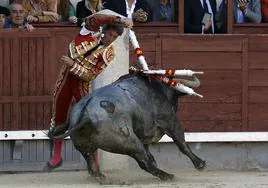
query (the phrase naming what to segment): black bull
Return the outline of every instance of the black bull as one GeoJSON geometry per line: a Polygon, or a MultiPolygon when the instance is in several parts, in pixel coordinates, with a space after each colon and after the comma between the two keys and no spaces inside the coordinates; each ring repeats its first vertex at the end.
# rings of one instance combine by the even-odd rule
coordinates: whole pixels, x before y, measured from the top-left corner
{"type": "Polygon", "coordinates": [[[99,89],[95,91],[91,94],[81,99],[72,109],[69,117],[69,121],[68,125],[64,125],[57,128],[54,132],[50,133],[50,136],[55,139],[63,138],[67,136],[70,136],[76,149],[82,154],[87,163],[89,173],[97,178],[104,177],[95,163],[94,156],[94,152],[99,148],[109,152],[128,155],[135,159],[141,168],[162,180],[172,179],[173,175],[165,172],[157,168],[156,162],[149,150],[149,144],[158,142],[165,133],[171,137],[181,152],[189,157],[197,169],[203,169],[205,166],[205,161],[196,156],[185,141],[184,130],[176,116],[178,96],[185,95],[158,81],[149,79],[145,76],[136,74],[134,75],[127,75],[122,77],[114,83],[99,89]]]}

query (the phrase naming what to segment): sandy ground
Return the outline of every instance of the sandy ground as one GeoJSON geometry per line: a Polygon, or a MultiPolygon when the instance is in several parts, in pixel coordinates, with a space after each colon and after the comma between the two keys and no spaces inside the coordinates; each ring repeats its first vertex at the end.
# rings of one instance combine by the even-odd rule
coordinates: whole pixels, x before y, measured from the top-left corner
{"type": "Polygon", "coordinates": [[[48,173],[28,173],[8,174],[4,173],[0,174],[0,188],[39,188],[86,188],[107,187],[111,187],[148,188],[164,188],[168,187],[177,188],[236,188],[268,188],[268,172],[252,172],[254,171],[247,172],[225,171],[210,171],[206,170],[202,172],[195,171],[194,169],[190,169],[168,170],[175,174],[175,180],[167,182],[163,182],[143,171],[137,171],[133,172],[129,170],[124,169],[120,170],[108,171],[104,172],[111,184],[105,185],[101,185],[92,178],[88,176],[87,171],[64,171],[48,173]]]}

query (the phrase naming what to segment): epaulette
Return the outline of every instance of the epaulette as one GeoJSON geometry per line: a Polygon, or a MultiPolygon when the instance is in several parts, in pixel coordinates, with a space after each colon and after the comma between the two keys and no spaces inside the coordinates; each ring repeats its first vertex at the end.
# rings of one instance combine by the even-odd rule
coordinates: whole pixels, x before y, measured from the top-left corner
{"type": "Polygon", "coordinates": [[[90,35],[85,36],[81,35],[78,35],[75,40],[72,41],[69,45],[69,49],[70,55],[72,59],[75,59],[81,56],[82,56],[92,49],[98,45],[98,41],[99,39],[90,35]]]}

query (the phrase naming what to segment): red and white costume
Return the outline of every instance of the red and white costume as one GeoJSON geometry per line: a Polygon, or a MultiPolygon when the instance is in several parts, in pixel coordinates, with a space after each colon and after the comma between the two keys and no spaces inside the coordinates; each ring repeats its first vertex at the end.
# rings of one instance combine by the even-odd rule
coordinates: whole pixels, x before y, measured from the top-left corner
{"type": "MultiPolygon", "coordinates": [[[[57,79],[53,95],[53,103],[51,125],[56,126],[60,125],[66,122],[69,109],[72,103],[73,98],[77,102],[84,96],[88,93],[89,89],[90,81],[95,79],[108,65],[115,57],[114,50],[112,44],[106,47],[101,44],[100,39],[101,36],[99,31],[102,25],[106,24],[119,23],[120,21],[120,17],[114,16],[109,16],[100,14],[96,14],[91,16],[86,19],[85,27],[81,31],[79,35],[69,44],[68,56],[75,62],[71,67],[64,64],[57,79]]],[[[53,155],[49,163],[53,167],[62,162],[61,151],[63,140],[54,140],[53,155]]]]}

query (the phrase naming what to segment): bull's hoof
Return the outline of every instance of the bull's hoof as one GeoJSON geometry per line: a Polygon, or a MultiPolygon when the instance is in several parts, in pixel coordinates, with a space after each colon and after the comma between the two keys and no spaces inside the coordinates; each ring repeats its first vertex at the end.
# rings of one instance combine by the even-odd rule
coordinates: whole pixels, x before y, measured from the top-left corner
{"type": "Polygon", "coordinates": [[[95,180],[102,185],[107,185],[112,184],[110,182],[106,177],[106,176],[101,173],[97,173],[99,174],[96,176],[94,176],[95,180]]]}
{"type": "Polygon", "coordinates": [[[204,169],[205,169],[206,165],[206,161],[201,160],[198,164],[195,165],[195,168],[200,171],[204,169]]]}
{"type": "Polygon", "coordinates": [[[166,175],[162,174],[160,178],[162,181],[169,181],[174,179],[174,175],[172,174],[164,174],[166,175]]]}

